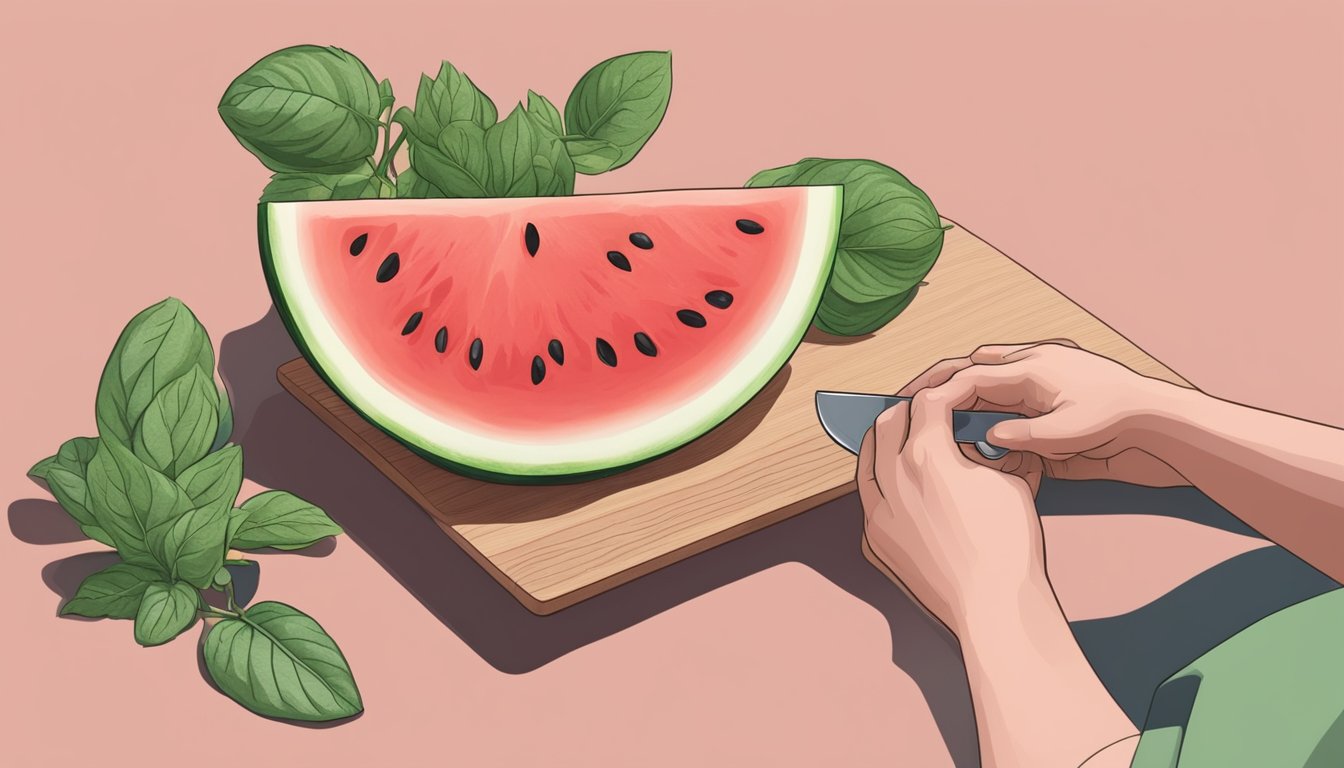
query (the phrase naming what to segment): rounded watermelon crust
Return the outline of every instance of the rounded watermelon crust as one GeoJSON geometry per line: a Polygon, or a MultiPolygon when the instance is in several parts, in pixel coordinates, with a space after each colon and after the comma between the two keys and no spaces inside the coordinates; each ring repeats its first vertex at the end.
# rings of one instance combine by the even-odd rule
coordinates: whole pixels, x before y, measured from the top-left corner
{"type": "MultiPolygon", "coordinates": [[[[537,484],[574,482],[613,474],[662,456],[704,435],[736,413],[784,367],[812,322],[831,272],[838,235],[842,200],[840,186],[739,190],[692,190],[545,198],[334,201],[260,204],[258,211],[260,250],[267,283],[282,320],[300,350],[323,380],[355,411],[425,459],[462,474],[494,482],[537,484]],[[459,224],[484,218],[506,217],[518,227],[520,237],[493,241],[496,251],[486,263],[516,264],[515,250],[535,260],[573,258],[571,253],[558,254],[543,233],[559,232],[558,240],[597,228],[584,226],[594,211],[612,210],[653,220],[660,211],[684,211],[686,205],[764,211],[768,230],[785,232],[774,242],[788,245],[762,253],[758,264],[733,266],[729,247],[719,269],[739,269],[740,290],[750,298],[754,281],[769,283],[771,275],[782,275],[767,307],[745,307],[762,317],[748,343],[727,350],[743,354],[740,362],[710,359],[710,367],[731,365],[717,381],[697,384],[692,396],[677,399],[654,392],[650,408],[659,408],[658,396],[675,403],[671,413],[628,417],[607,435],[587,436],[582,413],[546,434],[532,434],[530,425],[551,421],[549,414],[561,410],[555,402],[543,402],[530,412],[510,406],[528,402],[529,385],[537,392],[584,363],[568,345],[559,366],[538,349],[529,383],[512,370],[507,381],[481,388],[465,377],[502,376],[505,364],[489,345],[482,367],[480,338],[470,347],[466,334],[432,330],[441,320],[423,320],[418,308],[398,333],[380,328],[379,346],[404,341],[419,359],[441,357],[453,364],[453,375],[467,382],[456,391],[457,400],[478,400],[450,417],[428,416],[416,409],[435,395],[416,379],[434,378],[412,372],[388,376],[378,365],[396,368],[396,361],[377,359],[383,346],[359,348],[365,299],[388,271],[414,278],[408,265],[425,262],[430,256],[382,253],[400,242],[421,243],[417,228],[442,216],[459,224]],[[368,266],[339,268],[370,270],[382,259],[376,279],[355,282],[350,296],[331,264],[354,265],[354,244],[369,248],[368,266]],[[536,359],[546,371],[538,382],[536,359]],[[759,193],[782,195],[776,198],[752,198],[759,193]],[[342,238],[339,253],[332,238],[342,238]],[[379,231],[394,233],[381,241],[379,231]],[[567,443],[569,429],[578,437],[567,443]]],[[[648,254],[632,232],[621,250],[631,255],[610,261],[587,282],[632,272],[628,262],[648,254]]],[[[676,344],[660,345],[657,354],[672,356],[673,374],[688,370],[695,362],[679,360],[676,344]]],[[[501,269],[518,271],[537,267],[477,266],[477,277],[493,286],[501,269]]],[[[675,265],[698,278],[714,273],[713,265],[696,270],[694,261],[715,249],[703,245],[689,266],[675,265]]],[[[663,386],[664,375],[626,373],[652,386],[663,386]]],[[[700,307],[712,329],[724,324],[715,308],[700,307]]],[[[443,298],[430,277],[415,295],[443,298]]],[[[640,365],[642,358],[621,348],[621,366],[640,365]]],[[[705,326],[682,319],[676,330],[699,339],[691,329],[705,326]]],[[[627,237],[625,231],[611,231],[597,238],[610,243],[627,237]]],[[[585,374],[580,366],[576,378],[593,380],[601,366],[594,366],[585,374]]],[[[450,259],[445,256],[424,272],[432,276],[450,259]]],[[[517,321],[513,330],[525,335],[532,324],[517,321]]],[[[594,415],[595,403],[575,402],[594,415]]],[[[726,292],[711,289],[704,299],[716,298],[726,292]]],[[[664,340],[672,331],[666,328],[653,336],[664,340]]],[[[640,338],[634,339],[641,353],[649,354],[640,338]]],[[[757,228],[739,228],[740,232],[755,236],[757,228]]],[[[407,306],[438,306],[425,300],[407,306]]],[[[518,358],[505,361],[517,369],[518,358]]],[[[599,345],[596,356],[606,362],[599,345]]],[[[646,274],[637,263],[635,274],[646,274]]]]}

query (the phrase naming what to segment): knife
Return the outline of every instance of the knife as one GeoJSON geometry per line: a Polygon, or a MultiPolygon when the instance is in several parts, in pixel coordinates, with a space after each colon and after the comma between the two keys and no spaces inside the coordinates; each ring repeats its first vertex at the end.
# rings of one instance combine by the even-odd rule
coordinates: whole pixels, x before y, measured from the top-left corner
{"type": "MultiPolygon", "coordinates": [[[[817,414],[826,433],[837,443],[853,454],[858,454],[864,436],[881,413],[900,402],[910,402],[908,397],[831,391],[817,391],[815,397],[817,414]]],[[[956,442],[974,445],[983,457],[993,460],[1007,456],[1008,450],[990,444],[987,440],[988,429],[1005,420],[1023,418],[1020,414],[1000,412],[954,410],[952,414],[953,435],[956,442]]]]}

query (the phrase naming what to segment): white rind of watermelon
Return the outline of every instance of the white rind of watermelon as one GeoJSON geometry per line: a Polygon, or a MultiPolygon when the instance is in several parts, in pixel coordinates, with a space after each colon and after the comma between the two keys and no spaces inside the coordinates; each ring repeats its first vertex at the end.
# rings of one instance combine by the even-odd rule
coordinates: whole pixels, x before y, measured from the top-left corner
{"type": "Polygon", "coordinates": [[[833,265],[842,208],[842,190],[838,185],[747,190],[695,190],[547,198],[332,201],[261,204],[258,209],[262,259],[272,295],[292,336],[315,369],[345,401],[371,422],[427,458],[469,475],[508,482],[562,482],[603,475],[665,454],[712,430],[748,402],[787,363],[812,321],[833,265]],[[705,199],[728,203],[753,193],[784,194],[795,211],[787,225],[796,229],[785,239],[797,246],[772,256],[792,267],[779,300],[769,307],[753,307],[761,329],[735,362],[690,397],[644,419],[604,431],[576,429],[564,439],[530,437],[525,431],[493,429],[487,422],[443,419],[372,372],[377,362],[361,359],[333,322],[333,314],[350,310],[332,307],[321,293],[309,232],[319,223],[366,213],[419,215],[441,210],[467,216],[516,216],[528,209],[580,204],[643,205],[656,210],[661,201],[680,205],[705,199]]]}

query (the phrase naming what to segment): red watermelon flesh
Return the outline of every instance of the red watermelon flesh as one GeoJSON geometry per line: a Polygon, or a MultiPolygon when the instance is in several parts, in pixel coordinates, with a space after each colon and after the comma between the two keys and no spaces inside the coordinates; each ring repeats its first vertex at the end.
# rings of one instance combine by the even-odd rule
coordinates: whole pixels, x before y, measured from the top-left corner
{"type": "Polygon", "coordinates": [[[694,437],[732,413],[779,369],[809,321],[830,266],[839,208],[836,188],[704,190],[548,198],[342,201],[270,204],[262,209],[263,247],[273,292],[302,348],[338,392],[368,417],[434,459],[489,475],[553,476],[600,471],[647,458],[694,437]],[[726,381],[752,392],[715,393],[726,381]],[[638,436],[641,429],[652,430],[649,446],[638,436]],[[477,457],[472,445],[492,444],[477,457]]]}

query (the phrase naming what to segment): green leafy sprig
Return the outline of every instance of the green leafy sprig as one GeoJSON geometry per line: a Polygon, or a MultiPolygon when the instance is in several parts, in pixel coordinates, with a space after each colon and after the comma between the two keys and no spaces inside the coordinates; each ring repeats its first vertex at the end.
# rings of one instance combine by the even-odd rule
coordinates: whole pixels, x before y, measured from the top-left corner
{"type": "MultiPolygon", "coordinates": [[[[305,45],[279,50],[256,63],[229,85],[218,112],[240,143],[276,173],[261,195],[262,202],[329,199],[556,196],[573,194],[576,174],[596,175],[623,166],[635,156],[658,128],[667,110],[672,86],[671,56],[666,52],[638,52],[615,57],[597,64],[578,81],[561,110],[533,90],[500,121],[495,105],[467,76],[445,60],[436,77],[422,76],[413,107],[397,107],[390,82],[377,80],[363,63],[344,50],[305,45]],[[398,175],[394,157],[405,144],[411,166],[398,175]]],[[[834,270],[821,301],[814,325],[828,333],[852,336],[877,331],[910,305],[942,248],[944,227],[929,197],[896,170],[874,161],[809,158],[789,166],[762,171],[747,182],[747,187],[837,183],[845,188],[842,219],[834,270]]]]}
{"type": "Polygon", "coordinates": [[[941,251],[946,230],[930,198],[897,170],[871,160],[807,158],[795,164],[760,172],[747,181],[748,188],[796,185],[839,185],[843,187],[843,208],[835,261],[831,277],[824,291],[814,324],[824,332],[845,336],[869,334],[887,324],[910,304],[941,251]]]}
{"type": "MultiPolygon", "coordinates": [[[[229,442],[234,417],[227,392],[214,381],[214,352],[204,328],[186,306],[171,297],[137,314],[123,330],[105,366],[94,405],[99,437],[74,437],[28,472],[46,483],[56,500],[89,537],[116,549],[120,561],[87,577],[60,612],[65,615],[134,620],[134,640],[147,647],[166,643],[206,618],[215,620],[208,629],[203,650],[207,672],[223,692],[248,709],[269,716],[316,722],[344,718],[362,712],[362,702],[348,664],[336,644],[315,620],[282,602],[264,602],[244,607],[236,604],[229,565],[247,565],[250,560],[227,560],[230,549],[298,549],[343,532],[321,509],[285,491],[267,491],[236,505],[243,478],[242,448],[229,442]],[[213,607],[202,598],[205,590],[223,592],[226,608],[213,607]]],[[[341,156],[333,151],[324,162],[339,163],[341,156]]],[[[288,157],[277,149],[273,157],[288,157]]]]}
{"type": "Polygon", "coordinates": [[[241,144],[275,174],[260,196],[263,202],[310,200],[382,198],[555,196],[573,194],[576,174],[597,175],[628,163],[656,131],[666,112],[672,87],[671,58],[669,52],[642,52],[613,57],[593,67],[577,83],[561,111],[545,97],[532,91],[500,121],[495,104],[462,72],[445,60],[434,78],[422,74],[413,107],[398,107],[390,81],[377,79],[358,58],[339,48],[299,45],[266,55],[232,82],[219,103],[219,115],[241,144]],[[395,163],[403,143],[408,149],[409,168],[398,174],[395,163]]]}

